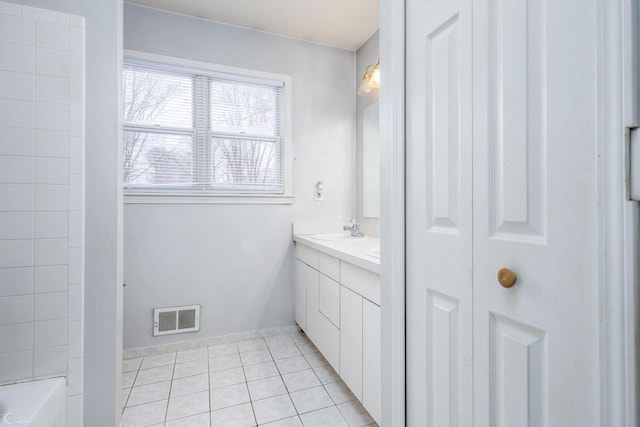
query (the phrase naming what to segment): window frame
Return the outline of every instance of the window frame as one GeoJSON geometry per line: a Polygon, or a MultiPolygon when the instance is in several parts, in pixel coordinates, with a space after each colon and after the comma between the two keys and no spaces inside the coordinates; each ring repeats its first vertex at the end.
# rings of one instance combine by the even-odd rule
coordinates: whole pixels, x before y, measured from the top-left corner
{"type": "MultiPolygon", "coordinates": [[[[294,197],[292,191],[292,172],[293,162],[291,132],[291,77],[286,75],[234,67],[167,56],[132,50],[124,50],[124,57],[121,76],[126,65],[140,65],[148,68],[150,64],[157,64],[159,72],[194,73],[212,78],[233,76],[233,80],[249,83],[264,83],[265,81],[282,82],[281,131],[283,193],[270,193],[239,191],[230,190],[216,191],[213,185],[210,191],[198,191],[186,189],[178,190],[179,186],[173,191],[160,188],[148,189],[128,189],[123,181],[122,184],[125,204],[142,204],[146,203],[159,204],[181,203],[194,204],[292,204],[294,197]]],[[[128,126],[121,117],[121,132],[125,132],[128,126]]]]}

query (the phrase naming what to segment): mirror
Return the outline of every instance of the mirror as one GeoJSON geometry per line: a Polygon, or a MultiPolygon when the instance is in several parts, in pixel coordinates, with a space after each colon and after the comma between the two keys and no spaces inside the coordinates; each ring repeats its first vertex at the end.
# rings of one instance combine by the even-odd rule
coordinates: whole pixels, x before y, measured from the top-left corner
{"type": "Polygon", "coordinates": [[[365,109],[363,113],[362,124],[362,216],[365,218],[375,219],[379,218],[380,206],[380,155],[379,132],[379,103],[376,102],[365,109]]]}

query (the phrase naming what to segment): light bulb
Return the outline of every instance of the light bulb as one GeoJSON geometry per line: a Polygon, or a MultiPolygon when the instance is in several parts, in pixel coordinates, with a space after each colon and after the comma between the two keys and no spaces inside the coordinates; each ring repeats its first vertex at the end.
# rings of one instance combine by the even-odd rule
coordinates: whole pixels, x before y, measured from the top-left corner
{"type": "Polygon", "coordinates": [[[379,88],[380,86],[380,67],[377,63],[369,80],[369,86],[372,88],[379,88]]]}
{"type": "Polygon", "coordinates": [[[372,92],[372,88],[370,85],[370,76],[366,73],[358,89],[357,94],[362,96],[370,94],[372,92]]]}

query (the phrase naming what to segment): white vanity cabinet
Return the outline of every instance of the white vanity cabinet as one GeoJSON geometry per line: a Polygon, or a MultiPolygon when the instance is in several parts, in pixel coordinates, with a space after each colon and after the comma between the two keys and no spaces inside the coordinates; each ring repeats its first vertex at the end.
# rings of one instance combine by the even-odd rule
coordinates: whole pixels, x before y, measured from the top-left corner
{"type": "Polygon", "coordinates": [[[296,321],[374,419],[380,424],[381,393],[380,300],[380,282],[378,274],[317,250],[308,247],[298,242],[296,246],[296,321]]]}
{"type": "Polygon", "coordinates": [[[339,260],[335,258],[303,246],[298,246],[296,253],[296,321],[335,370],[339,372],[339,313],[339,283],[333,279],[339,276],[339,260]]]}

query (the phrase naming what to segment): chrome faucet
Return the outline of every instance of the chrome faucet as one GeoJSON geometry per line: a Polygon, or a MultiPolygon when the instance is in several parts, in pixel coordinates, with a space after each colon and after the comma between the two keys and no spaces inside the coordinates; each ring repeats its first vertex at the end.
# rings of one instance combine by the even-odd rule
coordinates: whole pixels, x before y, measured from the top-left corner
{"type": "Polygon", "coordinates": [[[343,226],[343,230],[348,231],[351,233],[351,237],[364,237],[364,235],[359,229],[359,224],[357,224],[354,220],[349,227],[349,225],[345,225],[343,226]]]}

